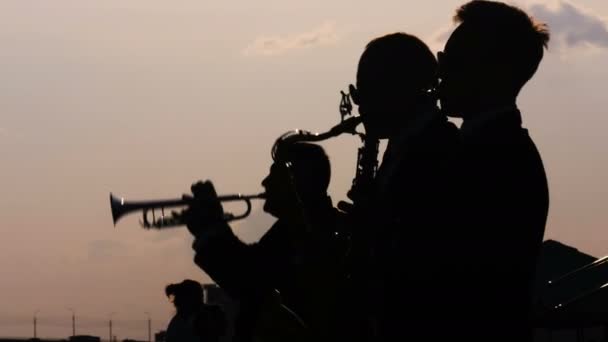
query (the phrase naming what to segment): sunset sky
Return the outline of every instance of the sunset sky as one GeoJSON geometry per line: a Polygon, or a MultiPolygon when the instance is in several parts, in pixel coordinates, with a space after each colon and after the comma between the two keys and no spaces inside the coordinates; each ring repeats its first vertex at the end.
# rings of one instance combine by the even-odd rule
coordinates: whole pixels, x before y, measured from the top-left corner
{"type": "MultiPolygon", "coordinates": [[[[339,92],[354,82],[357,61],[367,41],[388,32],[403,31],[421,36],[436,52],[452,25],[451,17],[462,0],[371,1],[319,0],[298,1],[122,0],[1,0],[0,5],[0,285],[0,336],[32,336],[32,315],[38,310],[39,336],[67,337],[71,332],[69,307],[77,311],[77,333],[107,336],[107,321],[112,311],[116,336],[147,339],[145,311],[151,314],[154,332],[164,329],[173,311],[164,294],[164,285],[187,278],[208,282],[209,278],[193,264],[192,238],[184,228],[159,232],[140,229],[137,215],[128,216],[113,228],[109,202],[109,192],[131,199],[175,198],[189,191],[190,184],[200,179],[212,179],[219,193],[257,193],[270,165],[270,146],[279,135],[295,127],[321,133],[339,121],[339,92]]],[[[608,172],[606,96],[608,69],[608,4],[605,0],[549,1],[515,1],[548,24],[553,34],[549,50],[535,78],[527,85],[519,101],[525,122],[543,157],[550,184],[551,202],[546,238],[556,239],[596,256],[608,255],[608,172]]],[[[344,199],[354,174],[358,138],[345,136],[323,143],[332,161],[333,176],[330,188],[334,202],[344,199]]],[[[245,241],[255,241],[273,222],[256,203],[252,217],[233,226],[245,241]]]]}

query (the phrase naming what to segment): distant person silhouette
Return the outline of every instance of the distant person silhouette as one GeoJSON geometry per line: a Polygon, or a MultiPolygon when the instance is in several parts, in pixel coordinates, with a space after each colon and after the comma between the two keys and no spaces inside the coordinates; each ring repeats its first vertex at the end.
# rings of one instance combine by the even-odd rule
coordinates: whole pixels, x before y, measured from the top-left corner
{"type": "Polygon", "coordinates": [[[461,184],[462,198],[454,204],[460,208],[459,223],[453,226],[459,230],[460,251],[454,253],[454,267],[462,273],[452,286],[460,287],[462,301],[457,306],[464,308],[454,319],[473,340],[525,341],[531,338],[529,318],[532,301],[532,289],[536,262],[542,243],[549,206],[549,197],[547,181],[542,160],[527,130],[522,127],[522,116],[515,101],[525,84],[532,78],[538,68],[549,40],[549,32],[545,25],[535,21],[520,8],[494,1],[471,1],[458,9],[455,18],[459,25],[451,35],[439,57],[441,82],[439,88],[442,109],[449,115],[462,118],[461,134],[464,146],[458,174],[454,174],[461,184]]]}
{"type": "Polygon", "coordinates": [[[451,230],[448,219],[453,195],[449,176],[459,140],[458,130],[439,109],[434,89],[437,83],[437,61],[427,45],[415,36],[404,33],[392,33],[372,40],[365,48],[358,65],[356,87],[351,85],[350,92],[362,118],[366,133],[389,141],[377,173],[369,207],[365,209],[354,238],[359,248],[369,248],[370,254],[361,258],[362,272],[354,282],[372,284],[363,290],[370,306],[371,335],[366,339],[383,341],[413,339],[427,333],[428,327],[437,325],[434,300],[443,277],[438,271],[444,234],[451,230]]]}
{"type": "MultiPolygon", "coordinates": [[[[344,241],[338,230],[340,217],[327,193],[330,177],[330,162],[322,146],[308,143],[284,143],[279,139],[273,149],[274,162],[267,177],[262,182],[266,195],[264,210],[278,219],[257,243],[249,244],[242,242],[222,219],[223,212],[211,182],[198,182],[192,186],[195,203],[190,206],[188,217],[188,228],[196,238],[193,247],[196,252],[195,261],[213,280],[241,303],[242,310],[237,319],[237,341],[251,341],[258,332],[261,317],[268,317],[263,300],[270,298],[278,291],[282,303],[296,314],[294,323],[301,319],[317,341],[329,340],[332,326],[332,305],[336,288],[331,284],[338,281],[344,241]]],[[[284,331],[292,326],[270,321],[263,332],[280,339],[284,331]]],[[[306,336],[284,337],[295,342],[306,336]]]]}
{"type": "Polygon", "coordinates": [[[176,312],[169,324],[166,331],[166,342],[217,342],[224,333],[225,326],[224,315],[220,308],[216,306],[206,305],[204,302],[204,293],[200,283],[190,279],[186,279],[179,283],[168,285],[165,289],[165,294],[172,299],[176,312]]]}

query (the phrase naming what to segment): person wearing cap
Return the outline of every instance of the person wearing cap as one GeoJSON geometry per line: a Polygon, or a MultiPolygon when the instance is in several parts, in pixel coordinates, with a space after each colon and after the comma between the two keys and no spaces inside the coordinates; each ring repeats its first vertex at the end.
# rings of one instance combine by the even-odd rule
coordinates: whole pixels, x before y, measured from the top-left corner
{"type": "Polygon", "coordinates": [[[223,314],[218,307],[205,304],[203,288],[199,282],[190,279],[186,279],[179,283],[166,285],[165,292],[166,296],[171,300],[176,310],[175,314],[169,322],[166,332],[166,342],[217,342],[223,334],[224,325],[223,314]]]}

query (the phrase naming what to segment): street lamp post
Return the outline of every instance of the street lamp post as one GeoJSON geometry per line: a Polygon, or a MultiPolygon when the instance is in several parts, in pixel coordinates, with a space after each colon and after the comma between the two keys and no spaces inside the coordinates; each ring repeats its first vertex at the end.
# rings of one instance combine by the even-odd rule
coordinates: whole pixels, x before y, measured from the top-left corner
{"type": "Polygon", "coordinates": [[[146,316],[147,314],[148,331],[148,342],[151,342],[151,318],[149,312],[145,312],[146,316]]]}
{"type": "Polygon", "coordinates": [[[33,332],[34,338],[37,338],[37,313],[41,310],[37,310],[34,312],[33,319],[33,332]]]}
{"type": "Polygon", "coordinates": [[[72,312],[72,336],[74,336],[76,335],[75,326],[75,313],[74,309],[70,308],[68,308],[66,309],[72,312]]]}
{"type": "Polygon", "coordinates": [[[113,341],[112,326],[112,315],[116,313],[115,312],[111,312],[109,315],[109,341],[111,342],[113,341]]]}

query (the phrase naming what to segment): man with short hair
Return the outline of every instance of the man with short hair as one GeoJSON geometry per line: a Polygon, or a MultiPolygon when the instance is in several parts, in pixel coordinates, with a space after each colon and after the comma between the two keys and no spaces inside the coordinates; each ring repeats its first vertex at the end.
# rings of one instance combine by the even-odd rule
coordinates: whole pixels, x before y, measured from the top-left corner
{"type": "Polygon", "coordinates": [[[265,192],[264,211],[279,219],[257,243],[249,244],[242,242],[222,219],[223,212],[211,182],[197,183],[192,186],[194,198],[187,215],[188,229],[196,238],[193,247],[196,252],[194,261],[221,287],[240,302],[241,312],[237,320],[237,341],[250,341],[256,333],[294,341],[310,336],[319,341],[332,340],[329,335],[333,326],[332,301],[336,298],[338,288],[334,285],[340,278],[340,265],[345,249],[346,236],[342,236],[339,222],[340,216],[327,193],[331,175],[329,159],[321,146],[302,142],[285,142],[279,138],[273,149],[273,162],[268,175],[262,182],[265,192]],[[275,293],[289,311],[280,310],[280,316],[272,317],[275,307],[270,307],[275,293]],[[291,336],[285,329],[298,329],[299,319],[307,326],[300,331],[307,335],[291,336]],[[264,312],[267,307],[271,312],[264,312]]]}
{"type": "Polygon", "coordinates": [[[442,109],[449,115],[463,119],[461,130],[463,149],[457,176],[462,186],[460,200],[455,202],[459,209],[459,223],[454,225],[460,234],[456,236],[453,267],[460,276],[450,287],[459,289],[462,301],[453,304],[466,310],[453,319],[474,339],[522,341],[531,339],[530,318],[532,299],[532,288],[537,257],[541,248],[549,206],[548,184],[541,157],[527,130],[522,127],[522,117],[516,101],[521,90],[537,71],[549,39],[549,33],[545,25],[537,22],[519,8],[499,2],[474,0],[458,8],[455,18],[459,25],[451,35],[439,57],[441,82],[439,88],[442,109]]]}
{"type": "Polygon", "coordinates": [[[367,45],[359,61],[356,87],[351,86],[350,92],[362,118],[366,133],[389,141],[378,171],[368,207],[355,214],[361,216],[354,237],[355,245],[370,251],[360,256],[362,268],[355,282],[369,285],[363,293],[369,302],[371,329],[368,339],[380,341],[415,339],[429,334],[428,327],[436,326],[435,303],[444,279],[439,272],[443,246],[449,239],[445,236],[451,229],[448,219],[452,196],[450,175],[452,162],[458,143],[458,130],[438,108],[434,91],[437,81],[437,61],[427,45],[418,38],[406,33],[398,32],[376,38],[367,45]]]}

